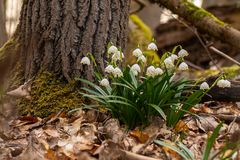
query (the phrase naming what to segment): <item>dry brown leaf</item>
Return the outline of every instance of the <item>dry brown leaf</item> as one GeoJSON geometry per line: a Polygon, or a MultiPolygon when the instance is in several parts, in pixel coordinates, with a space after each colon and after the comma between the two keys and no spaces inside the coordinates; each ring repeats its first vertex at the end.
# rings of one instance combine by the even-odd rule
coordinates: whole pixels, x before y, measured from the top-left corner
{"type": "Polygon", "coordinates": [[[143,131],[137,130],[133,130],[135,131],[131,131],[130,134],[132,136],[137,139],[140,143],[144,143],[149,139],[149,135],[145,133],[141,132],[143,131]]]}
{"type": "Polygon", "coordinates": [[[183,120],[179,120],[175,127],[174,126],[174,131],[178,133],[179,132],[187,132],[189,130],[188,126],[183,120]]]}
{"type": "MultiPolygon", "coordinates": [[[[166,146],[162,147],[163,151],[168,155],[170,155],[171,159],[177,160],[181,160],[182,159],[180,155],[179,154],[168,147],[164,147],[166,146]]],[[[164,142],[172,146],[176,146],[175,143],[172,142],[168,140],[165,140],[164,142]]]]}

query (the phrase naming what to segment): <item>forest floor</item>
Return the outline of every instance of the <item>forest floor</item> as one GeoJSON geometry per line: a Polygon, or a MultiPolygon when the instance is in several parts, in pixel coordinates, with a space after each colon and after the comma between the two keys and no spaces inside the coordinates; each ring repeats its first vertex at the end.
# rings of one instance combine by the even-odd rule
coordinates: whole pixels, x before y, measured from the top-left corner
{"type": "MultiPolygon", "coordinates": [[[[212,159],[220,159],[216,156],[222,153],[222,158],[227,157],[235,148],[227,148],[223,153],[219,151],[225,146],[240,141],[240,105],[236,103],[215,102],[213,101],[197,105],[190,110],[193,114],[188,114],[177,124],[175,128],[170,128],[166,127],[166,123],[159,117],[154,118],[149,126],[145,128],[138,128],[129,131],[116,120],[111,118],[110,114],[93,110],[83,110],[81,109],[70,112],[59,111],[59,113],[51,115],[43,119],[38,117],[26,116],[19,117],[7,122],[2,126],[0,134],[0,160],[14,159],[21,160],[37,160],[41,159],[54,160],[68,159],[89,160],[95,159],[106,160],[122,159],[127,160],[149,160],[162,159],[177,160],[184,159],[183,156],[166,146],[159,146],[158,141],[162,142],[170,146],[179,146],[180,142],[183,144],[193,153],[194,159],[202,159],[204,149],[211,134],[221,121],[224,121],[217,138],[213,145],[211,152],[212,159]]],[[[240,159],[239,151],[236,151],[231,157],[234,159],[240,159]]]]}

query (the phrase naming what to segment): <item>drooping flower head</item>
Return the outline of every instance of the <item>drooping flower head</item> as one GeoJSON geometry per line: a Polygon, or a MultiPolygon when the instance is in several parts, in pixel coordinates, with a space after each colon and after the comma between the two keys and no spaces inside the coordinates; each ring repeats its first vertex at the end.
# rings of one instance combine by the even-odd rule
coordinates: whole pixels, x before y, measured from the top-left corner
{"type": "Polygon", "coordinates": [[[178,56],[174,54],[173,54],[170,56],[173,62],[178,59],[178,56]]]}
{"type": "Polygon", "coordinates": [[[108,52],[108,54],[114,54],[118,52],[118,48],[116,46],[112,45],[113,46],[109,47],[108,52]]]}
{"type": "Polygon", "coordinates": [[[165,65],[167,69],[170,69],[174,67],[174,64],[171,57],[169,57],[165,59],[164,62],[165,65]]]}
{"type": "Polygon", "coordinates": [[[227,80],[222,79],[217,82],[217,86],[221,88],[227,88],[231,87],[231,82],[227,80]]]}
{"type": "Polygon", "coordinates": [[[108,79],[105,78],[101,80],[100,83],[101,86],[108,87],[109,86],[109,82],[108,79]]]}
{"type": "Polygon", "coordinates": [[[143,55],[142,55],[138,57],[137,62],[142,61],[140,62],[146,63],[146,57],[143,55]]]}
{"type": "Polygon", "coordinates": [[[124,54],[122,52],[118,51],[117,52],[113,54],[112,59],[115,63],[116,61],[120,60],[120,61],[124,58],[124,54]]]}
{"type": "Polygon", "coordinates": [[[114,67],[113,75],[115,78],[118,77],[122,77],[123,75],[123,74],[120,68],[116,67],[115,69],[114,67]]]}
{"type": "Polygon", "coordinates": [[[189,55],[189,54],[185,49],[181,49],[178,53],[179,58],[180,57],[184,57],[189,55]]]}
{"type": "Polygon", "coordinates": [[[201,91],[202,90],[206,90],[210,89],[210,88],[207,82],[203,82],[200,86],[201,91]]]}
{"type": "Polygon", "coordinates": [[[162,69],[158,67],[158,68],[155,69],[155,75],[157,76],[158,75],[162,75],[163,74],[163,70],[162,69]]]}
{"type": "Polygon", "coordinates": [[[181,71],[189,70],[188,69],[188,65],[184,62],[183,62],[180,64],[178,69],[181,71]]]}
{"type": "Polygon", "coordinates": [[[111,65],[109,65],[105,68],[105,72],[108,73],[113,73],[114,69],[115,68],[111,65]]]}
{"type": "Polygon", "coordinates": [[[150,50],[157,51],[158,49],[157,45],[156,44],[152,42],[152,44],[151,42],[148,46],[148,50],[150,50]]]}
{"type": "Polygon", "coordinates": [[[154,66],[150,66],[147,68],[146,75],[150,77],[155,77],[156,73],[155,67],[154,66]]]}
{"type": "Polygon", "coordinates": [[[143,55],[142,51],[138,48],[133,51],[133,55],[136,57],[141,57],[139,56],[143,55]]]}
{"type": "Polygon", "coordinates": [[[130,70],[135,76],[139,75],[137,74],[141,72],[140,66],[137,64],[136,64],[132,65],[132,67],[130,69],[130,70]]]}
{"type": "Polygon", "coordinates": [[[85,56],[85,57],[82,58],[80,63],[84,65],[90,65],[90,59],[89,58],[85,56]]]}

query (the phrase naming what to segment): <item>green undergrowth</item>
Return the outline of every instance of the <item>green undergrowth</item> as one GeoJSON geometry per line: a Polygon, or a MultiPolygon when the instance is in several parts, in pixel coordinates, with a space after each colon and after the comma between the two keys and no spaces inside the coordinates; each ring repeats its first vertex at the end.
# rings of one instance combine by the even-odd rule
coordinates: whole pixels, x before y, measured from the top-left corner
{"type": "Polygon", "coordinates": [[[31,90],[31,100],[27,100],[25,99],[20,102],[20,114],[24,115],[29,114],[36,116],[43,117],[45,117],[52,113],[54,113],[58,112],[62,109],[65,109],[67,111],[76,108],[80,107],[82,103],[82,98],[74,88],[75,82],[69,83],[67,83],[58,78],[53,74],[45,72],[40,74],[35,79],[32,85],[31,90]]]}

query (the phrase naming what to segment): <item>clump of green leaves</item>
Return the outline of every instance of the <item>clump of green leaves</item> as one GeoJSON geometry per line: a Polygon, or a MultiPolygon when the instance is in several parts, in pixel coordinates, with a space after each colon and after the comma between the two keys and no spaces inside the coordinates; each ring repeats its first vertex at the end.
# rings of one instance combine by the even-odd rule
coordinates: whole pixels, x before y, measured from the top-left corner
{"type": "MultiPolygon", "coordinates": [[[[96,72],[96,76],[100,80],[99,85],[84,79],[78,79],[82,82],[88,84],[89,87],[82,88],[83,92],[80,93],[85,97],[89,98],[98,102],[98,105],[103,107],[112,113],[113,117],[117,118],[131,129],[139,125],[147,125],[153,116],[162,116],[166,121],[168,126],[174,127],[179,120],[183,117],[185,113],[189,111],[195,104],[199,103],[203,95],[207,92],[209,88],[208,84],[204,85],[200,91],[196,86],[197,82],[186,80],[188,79],[182,78],[174,79],[175,73],[178,72],[182,72],[188,69],[188,65],[184,61],[184,57],[188,55],[187,51],[178,46],[174,48],[172,52],[168,52],[163,55],[159,64],[152,64],[147,67],[147,61],[143,51],[139,48],[133,50],[133,54],[136,58],[136,64],[125,67],[121,70],[119,66],[119,61],[120,63],[124,60],[124,55],[121,50],[114,46],[109,46],[108,53],[108,57],[112,56],[105,70],[105,74],[103,75],[96,72]],[[177,56],[175,53],[178,47],[179,51],[177,56]]],[[[82,64],[85,65],[90,65],[90,59],[94,58],[91,55],[89,60],[87,57],[83,57],[82,64]]],[[[153,42],[148,45],[148,50],[157,51],[157,46],[153,42]]]]}

